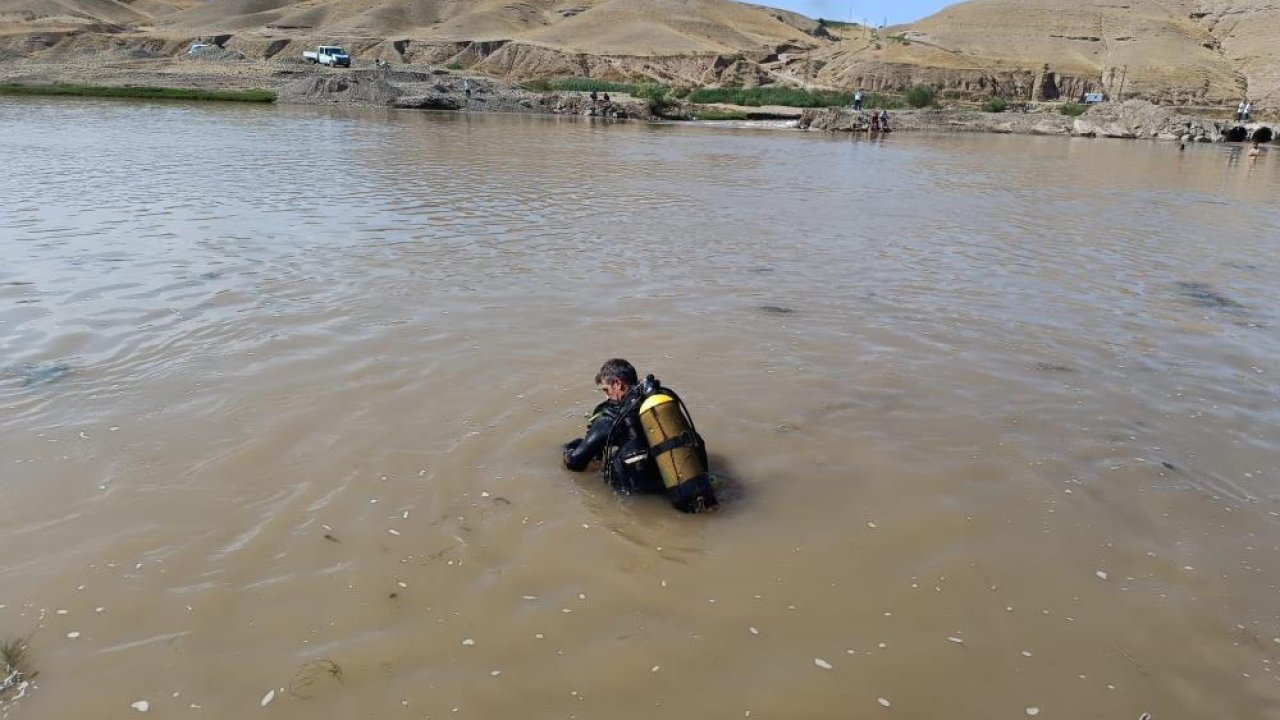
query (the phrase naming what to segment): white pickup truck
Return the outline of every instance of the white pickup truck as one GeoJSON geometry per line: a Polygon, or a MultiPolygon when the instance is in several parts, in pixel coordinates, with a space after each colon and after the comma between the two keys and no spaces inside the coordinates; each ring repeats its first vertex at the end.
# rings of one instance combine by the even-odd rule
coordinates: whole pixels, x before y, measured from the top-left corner
{"type": "Polygon", "coordinates": [[[351,57],[341,46],[319,46],[315,51],[309,50],[303,52],[303,58],[307,63],[326,65],[333,67],[351,67],[351,57]]]}

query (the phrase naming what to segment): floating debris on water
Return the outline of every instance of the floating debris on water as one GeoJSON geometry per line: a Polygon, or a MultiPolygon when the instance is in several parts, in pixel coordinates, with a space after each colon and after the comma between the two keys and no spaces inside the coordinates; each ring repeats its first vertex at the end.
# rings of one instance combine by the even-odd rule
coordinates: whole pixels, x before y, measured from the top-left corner
{"type": "Polygon", "coordinates": [[[952,643],[964,645],[964,641],[963,639],[955,636],[951,636],[946,639],[952,643]]]}
{"type": "Polygon", "coordinates": [[[796,311],[791,308],[774,305],[761,305],[757,308],[762,312],[770,314],[792,314],[796,311]]]}
{"type": "Polygon", "coordinates": [[[882,697],[877,699],[877,701],[881,706],[886,707],[890,707],[891,703],[888,699],[882,697]]]}
{"type": "Polygon", "coordinates": [[[260,701],[260,706],[265,707],[271,703],[274,699],[276,694],[276,690],[272,689],[265,694],[260,701]]]}
{"type": "Polygon", "coordinates": [[[759,630],[755,627],[749,627],[749,632],[754,635],[759,635],[759,630]]]}
{"type": "Polygon", "coordinates": [[[1108,575],[1105,571],[1101,570],[1096,570],[1095,574],[1099,579],[1104,580],[1108,580],[1108,575]]]}
{"type": "Polygon", "coordinates": [[[70,639],[78,639],[82,634],[78,631],[72,631],[67,633],[66,637],[70,639]]]}
{"type": "Polygon", "coordinates": [[[462,641],[462,645],[467,646],[475,646],[475,642],[472,638],[467,638],[462,641]]]}
{"type": "Polygon", "coordinates": [[[131,708],[141,713],[145,713],[149,711],[149,702],[145,700],[136,701],[131,704],[131,708]]]}
{"type": "Polygon", "coordinates": [[[2,374],[21,380],[24,387],[45,385],[54,383],[71,374],[72,369],[69,365],[61,363],[48,363],[44,364],[22,364],[5,368],[2,374]]]}
{"type": "Polygon", "coordinates": [[[659,665],[654,665],[651,669],[651,673],[655,673],[659,671],[662,667],[659,665]]]}
{"type": "Polygon", "coordinates": [[[1179,295],[1190,300],[1197,306],[1228,311],[1239,311],[1245,309],[1244,305],[1231,298],[1224,295],[1207,283],[1193,282],[1183,282],[1176,283],[1179,295]]]}
{"type": "Polygon", "coordinates": [[[816,666],[825,670],[830,670],[834,667],[827,661],[821,658],[815,658],[814,663],[816,666]]]}
{"type": "Polygon", "coordinates": [[[324,689],[334,682],[341,682],[343,678],[343,671],[339,665],[330,658],[323,658],[303,664],[294,675],[289,684],[288,691],[292,697],[303,699],[309,699],[315,697],[324,689]]]}
{"type": "Polygon", "coordinates": [[[1040,711],[1039,707],[1029,707],[1025,709],[1028,716],[1035,716],[1039,715],[1040,711]]]}

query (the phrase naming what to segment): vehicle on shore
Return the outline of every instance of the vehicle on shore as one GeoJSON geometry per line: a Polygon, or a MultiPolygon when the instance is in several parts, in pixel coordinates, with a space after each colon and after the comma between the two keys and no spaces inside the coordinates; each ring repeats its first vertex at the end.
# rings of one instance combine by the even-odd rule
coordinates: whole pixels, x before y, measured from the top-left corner
{"type": "Polygon", "coordinates": [[[341,46],[325,46],[321,45],[315,51],[309,50],[303,52],[303,58],[307,63],[325,65],[333,67],[351,67],[351,57],[341,46]]]}

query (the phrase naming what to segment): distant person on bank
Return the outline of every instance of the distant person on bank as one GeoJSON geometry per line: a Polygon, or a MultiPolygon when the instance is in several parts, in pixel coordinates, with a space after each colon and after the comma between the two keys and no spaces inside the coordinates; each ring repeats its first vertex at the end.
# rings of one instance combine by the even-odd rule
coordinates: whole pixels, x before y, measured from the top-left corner
{"type": "Polygon", "coordinates": [[[854,107],[855,111],[861,111],[863,103],[863,92],[861,89],[857,89],[854,95],[854,107]]]}

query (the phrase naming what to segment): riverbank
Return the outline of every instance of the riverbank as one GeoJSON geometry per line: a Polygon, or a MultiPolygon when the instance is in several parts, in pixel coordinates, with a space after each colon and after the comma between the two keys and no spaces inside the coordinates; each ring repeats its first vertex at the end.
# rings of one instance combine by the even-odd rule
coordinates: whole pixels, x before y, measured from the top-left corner
{"type": "MultiPolygon", "coordinates": [[[[1187,142],[1239,142],[1248,141],[1273,142],[1280,133],[1280,123],[1238,122],[1183,114],[1173,108],[1160,106],[1141,100],[1129,100],[1124,102],[1099,104],[1088,108],[1078,116],[1065,115],[1050,107],[1037,112],[1005,112],[997,113],[958,109],[926,109],[891,113],[890,127],[895,131],[955,132],[1147,139],[1187,142]]],[[[868,132],[868,115],[846,108],[805,110],[798,123],[800,128],[840,132],[868,132]]]]}
{"type": "MultiPolygon", "coordinates": [[[[93,63],[84,60],[62,63],[19,62],[0,68],[0,85],[15,89],[11,94],[57,94],[188,99],[277,101],[292,104],[373,106],[429,110],[570,115],[622,119],[766,120],[794,124],[798,129],[839,132],[866,132],[867,116],[847,108],[746,107],[721,103],[698,105],[667,97],[662,103],[612,92],[608,102],[579,91],[544,91],[517,84],[431,65],[388,65],[338,69],[309,65],[296,61],[262,61],[211,52],[208,56],[160,59],[152,58],[93,63]]],[[[1185,114],[1171,108],[1133,100],[1090,107],[1080,117],[1062,116],[1054,105],[1034,106],[1031,111],[994,113],[960,108],[892,110],[891,128],[900,132],[960,132],[1122,138],[1145,138],[1187,142],[1272,141],[1280,137],[1280,123],[1237,122],[1185,114]]]]}
{"type": "Polygon", "coordinates": [[[0,84],[0,96],[50,96],[148,99],[270,103],[277,99],[274,92],[260,90],[230,91],[128,86],[123,87],[61,84],[46,85],[10,84],[0,84]]]}

